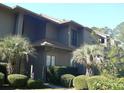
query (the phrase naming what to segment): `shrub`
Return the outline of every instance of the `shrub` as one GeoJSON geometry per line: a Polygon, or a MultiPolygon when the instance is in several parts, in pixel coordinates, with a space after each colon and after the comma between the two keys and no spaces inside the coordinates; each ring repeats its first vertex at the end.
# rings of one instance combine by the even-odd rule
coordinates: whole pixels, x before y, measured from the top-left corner
{"type": "Polygon", "coordinates": [[[122,62],[117,62],[115,65],[118,70],[117,71],[117,77],[124,77],[124,63],[122,62]]]}
{"type": "Polygon", "coordinates": [[[53,67],[49,67],[48,69],[47,67],[47,81],[51,83],[59,85],[60,84],[59,79],[55,76],[54,72],[54,68],[53,67]]]}
{"type": "Polygon", "coordinates": [[[27,82],[27,87],[31,89],[38,89],[43,87],[43,84],[41,80],[37,80],[29,79],[27,82]]]}
{"type": "Polygon", "coordinates": [[[82,75],[75,77],[73,80],[73,84],[74,88],[80,90],[84,89],[88,89],[87,80],[88,77],[83,75],[82,75]]]}
{"type": "Polygon", "coordinates": [[[4,73],[5,76],[4,81],[7,82],[7,64],[5,63],[1,63],[0,66],[0,72],[4,73]]]}
{"type": "Polygon", "coordinates": [[[111,80],[111,89],[116,90],[124,90],[124,78],[116,78],[118,79],[111,80]]]}
{"type": "Polygon", "coordinates": [[[88,90],[89,89],[93,90],[102,89],[102,85],[101,85],[104,81],[105,83],[106,78],[103,76],[91,76],[93,77],[89,77],[87,81],[88,86],[88,90]]]}
{"type": "Polygon", "coordinates": [[[77,68],[64,66],[52,66],[54,67],[49,67],[47,70],[47,81],[53,83],[54,84],[61,85],[60,79],[63,74],[68,74],[77,75],[77,68]]]}
{"type": "Polygon", "coordinates": [[[16,88],[22,88],[26,86],[28,78],[27,76],[19,74],[11,74],[8,76],[8,80],[10,84],[10,85],[16,88]]]}
{"type": "Polygon", "coordinates": [[[110,76],[106,78],[107,77],[99,76],[92,76],[94,77],[90,77],[87,82],[88,84],[88,88],[92,90],[120,90],[124,89],[124,80],[123,82],[124,79],[120,79],[122,80],[115,78],[114,78],[110,76]]]}
{"type": "Polygon", "coordinates": [[[97,65],[92,65],[93,74],[95,75],[99,75],[100,73],[100,71],[97,65]]]}
{"type": "Polygon", "coordinates": [[[5,75],[4,74],[0,72],[0,85],[1,87],[4,83],[4,81],[5,75]]]}
{"type": "Polygon", "coordinates": [[[73,80],[75,76],[70,74],[65,74],[61,76],[61,84],[66,87],[70,87],[69,88],[73,86],[73,80]]]}

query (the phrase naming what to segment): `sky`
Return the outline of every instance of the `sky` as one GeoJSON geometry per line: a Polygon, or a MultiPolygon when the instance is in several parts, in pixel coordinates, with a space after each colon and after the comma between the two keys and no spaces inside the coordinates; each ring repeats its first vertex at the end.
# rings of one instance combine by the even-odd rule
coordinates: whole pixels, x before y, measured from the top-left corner
{"type": "Polygon", "coordinates": [[[114,28],[122,22],[124,22],[124,3],[122,4],[116,3],[118,4],[102,4],[104,3],[99,4],[83,3],[69,3],[71,4],[67,3],[4,3],[4,4],[12,7],[18,5],[30,10],[36,13],[41,14],[45,14],[49,16],[61,19],[73,20],[85,26],[90,27],[104,27],[106,26],[112,29],[114,28]]]}

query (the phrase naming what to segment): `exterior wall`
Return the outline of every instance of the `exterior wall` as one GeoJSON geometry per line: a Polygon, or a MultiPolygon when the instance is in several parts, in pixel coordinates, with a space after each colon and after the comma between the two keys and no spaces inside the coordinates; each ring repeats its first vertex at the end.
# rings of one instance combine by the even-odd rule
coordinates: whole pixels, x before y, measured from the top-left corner
{"type": "Polygon", "coordinates": [[[93,37],[90,30],[89,32],[88,30],[84,28],[83,33],[83,37],[84,43],[82,44],[95,44],[96,43],[94,35],[93,37]]]}
{"type": "Polygon", "coordinates": [[[84,34],[83,31],[84,33],[83,29],[81,29],[79,35],[79,46],[82,46],[84,42],[84,36],[83,38],[84,34]]]}
{"type": "Polygon", "coordinates": [[[11,11],[5,10],[0,10],[0,38],[5,37],[3,36],[11,35],[14,31],[15,17],[15,16],[11,11]]]}
{"type": "Polygon", "coordinates": [[[58,34],[58,38],[59,42],[67,46],[69,45],[69,27],[67,26],[62,26],[62,28],[61,26],[58,34]]]}
{"type": "Polygon", "coordinates": [[[30,16],[25,16],[24,18],[24,22],[23,35],[24,36],[28,38],[30,38],[28,39],[32,42],[36,42],[41,40],[45,37],[45,33],[46,23],[45,23],[38,19],[34,18],[30,16]]]}
{"type": "Polygon", "coordinates": [[[58,38],[58,30],[56,25],[49,22],[46,24],[46,38],[47,38],[51,40],[55,40],[55,42],[58,38]]]}
{"type": "Polygon", "coordinates": [[[82,39],[83,35],[82,30],[80,29],[78,29],[78,27],[74,25],[70,24],[69,30],[70,34],[69,32],[69,39],[70,37],[69,42],[69,46],[72,47],[78,48],[83,42],[82,43],[83,39],[83,37],[82,39]],[[71,30],[73,30],[77,31],[78,35],[77,40],[77,46],[73,46],[71,43],[71,36],[72,38],[71,34],[72,36],[71,32],[72,34],[71,30]]]}
{"type": "Polygon", "coordinates": [[[47,55],[55,56],[55,65],[58,66],[70,66],[71,52],[64,50],[58,49],[54,49],[50,48],[52,49],[49,48],[46,52],[46,56],[47,55]]]}
{"type": "Polygon", "coordinates": [[[33,65],[33,67],[34,79],[46,80],[45,79],[46,75],[45,77],[46,73],[45,75],[45,62],[44,64],[45,60],[45,55],[44,48],[39,48],[41,47],[37,48],[36,49],[37,53],[36,54],[34,57],[30,57],[28,64],[29,62],[28,67],[29,73],[31,69],[31,65],[33,65]]]}
{"type": "Polygon", "coordinates": [[[15,30],[15,34],[20,35],[22,35],[23,23],[24,16],[23,13],[20,13],[16,14],[16,19],[15,30]]]}

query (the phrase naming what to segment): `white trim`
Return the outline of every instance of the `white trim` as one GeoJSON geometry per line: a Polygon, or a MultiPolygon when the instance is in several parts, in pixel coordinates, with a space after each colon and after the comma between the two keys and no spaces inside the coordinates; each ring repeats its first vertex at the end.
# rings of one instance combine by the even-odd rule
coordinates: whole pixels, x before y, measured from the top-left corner
{"type": "Polygon", "coordinates": [[[55,66],[55,62],[56,58],[55,56],[47,55],[46,58],[46,66],[55,66]]]}

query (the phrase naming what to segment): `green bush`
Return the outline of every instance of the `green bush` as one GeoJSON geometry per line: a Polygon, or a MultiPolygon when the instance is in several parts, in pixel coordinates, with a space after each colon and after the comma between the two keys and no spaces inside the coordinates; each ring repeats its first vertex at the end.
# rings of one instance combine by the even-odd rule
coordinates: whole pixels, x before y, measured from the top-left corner
{"type": "Polygon", "coordinates": [[[124,77],[124,63],[123,62],[119,62],[115,64],[115,66],[117,69],[117,77],[124,77]]]}
{"type": "Polygon", "coordinates": [[[4,83],[4,80],[5,76],[1,71],[0,74],[0,85],[1,87],[4,83]]]}
{"type": "Polygon", "coordinates": [[[100,75],[100,71],[97,65],[92,65],[93,74],[96,75],[100,75]]]}
{"type": "Polygon", "coordinates": [[[27,82],[27,87],[30,89],[39,89],[43,87],[43,82],[41,80],[37,80],[29,79],[27,82]]]}
{"type": "Polygon", "coordinates": [[[19,74],[12,74],[8,75],[8,80],[11,86],[17,88],[24,88],[26,86],[28,78],[27,76],[19,74]]]}
{"type": "Polygon", "coordinates": [[[8,75],[7,70],[7,64],[5,63],[0,63],[0,72],[4,73],[5,76],[4,81],[5,82],[7,82],[7,73],[8,75]]]}
{"type": "Polygon", "coordinates": [[[102,89],[102,85],[99,83],[102,83],[103,80],[103,84],[106,80],[107,79],[103,76],[91,76],[93,77],[89,77],[87,81],[88,87],[88,89],[93,90],[102,89]]]}
{"type": "Polygon", "coordinates": [[[74,88],[79,90],[88,89],[87,81],[88,77],[83,75],[82,75],[75,77],[73,80],[73,84],[74,88]]]}
{"type": "Polygon", "coordinates": [[[68,74],[77,75],[77,68],[64,66],[52,66],[54,67],[49,67],[47,70],[47,81],[54,84],[59,85],[61,85],[60,79],[63,74],[68,74]]]}
{"type": "Polygon", "coordinates": [[[88,89],[93,90],[120,90],[124,89],[124,79],[122,78],[123,79],[119,79],[109,76],[110,77],[98,76],[94,76],[90,77],[87,81],[88,85],[88,89]]]}
{"type": "Polygon", "coordinates": [[[75,76],[70,74],[65,74],[61,76],[61,84],[64,86],[69,88],[73,86],[73,80],[75,76]]]}

